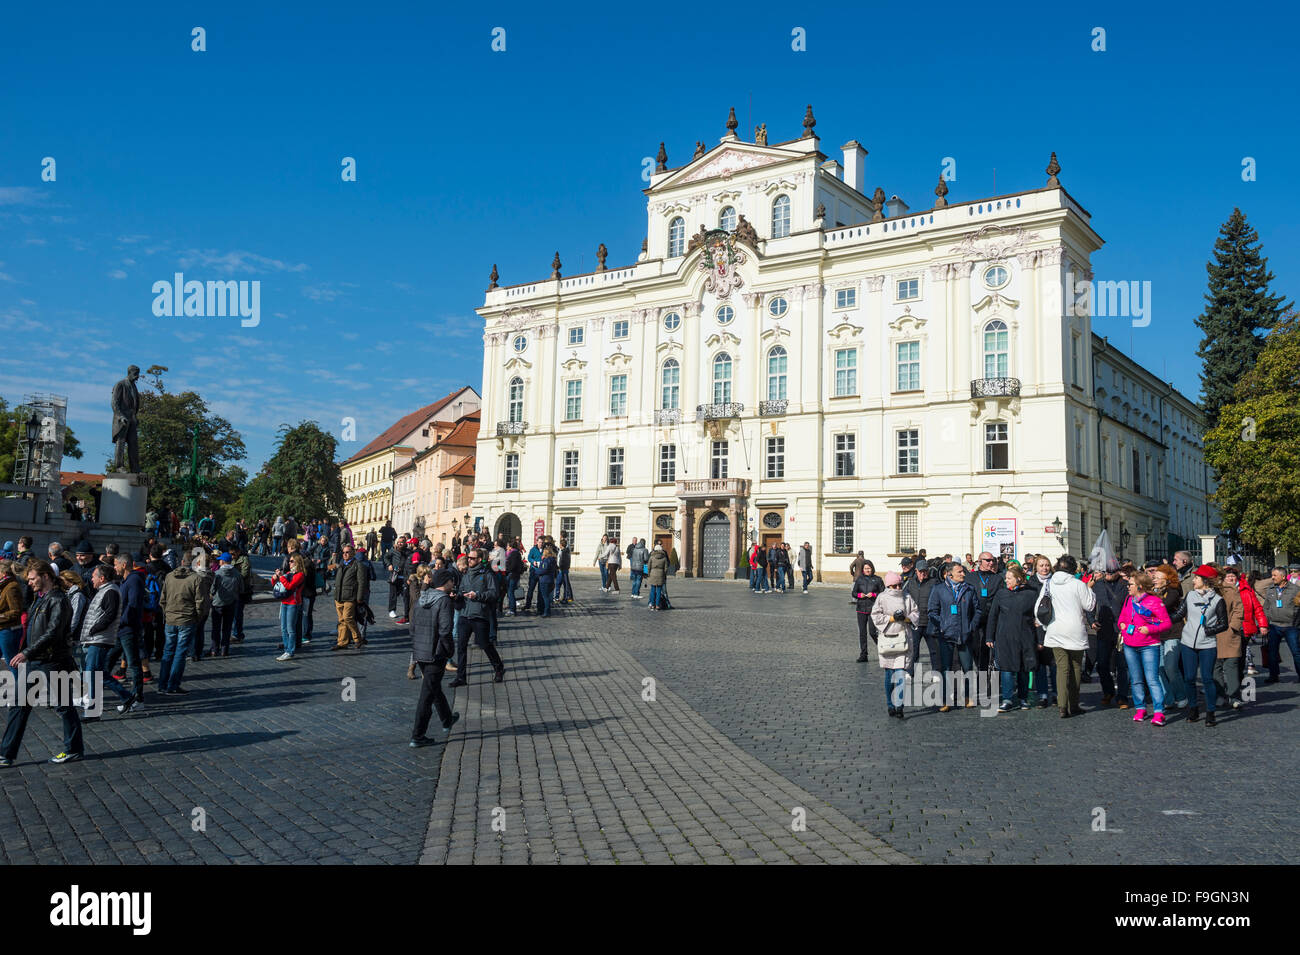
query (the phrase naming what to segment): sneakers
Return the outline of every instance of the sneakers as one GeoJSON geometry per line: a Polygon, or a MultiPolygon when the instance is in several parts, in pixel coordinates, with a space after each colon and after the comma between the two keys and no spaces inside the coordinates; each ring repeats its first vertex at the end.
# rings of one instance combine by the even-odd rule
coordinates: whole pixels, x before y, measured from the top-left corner
{"type": "Polygon", "coordinates": [[[467,686],[467,681],[462,677],[459,676],[447,685],[453,688],[467,686]]]}
{"type": "Polygon", "coordinates": [[[125,714],[129,714],[143,709],[144,705],[142,701],[138,700],[132,700],[124,704],[120,705],[116,708],[118,713],[125,714]]]}
{"type": "Polygon", "coordinates": [[[287,652],[285,652],[276,657],[277,662],[284,662],[293,659],[293,655],[287,652]]]}
{"type": "Polygon", "coordinates": [[[1206,713],[1205,724],[1208,727],[1213,727],[1217,725],[1216,717],[1214,712],[1211,711],[1206,713]]]}
{"type": "Polygon", "coordinates": [[[389,611],[388,616],[391,618],[396,619],[397,615],[395,611],[389,611]]]}
{"type": "Polygon", "coordinates": [[[407,617],[402,617],[397,620],[398,625],[403,625],[408,624],[409,621],[407,617]]]}
{"type": "Polygon", "coordinates": [[[409,748],[418,748],[435,744],[439,741],[425,736],[421,736],[410,739],[409,748]]]}
{"type": "Polygon", "coordinates": [[[1249,666],[1246,671],[1246,675],[1251,676],[1255,676],[1259,674],[1258,669],[1254,666],[1249,666]]]}
{"type": "Polygon", "coordinates": [[[1161,712],[1156,712],[1152,720],[1152,725],[1158,727],[1163,727],[1165,724],[1164,716],[1161,712]]]}
{"type": "Polygon", "coordinates": [[[14,761],[12,759],[5,757],[0,757],[0,768],[6,768],[14,766],[14,761]]]}
{"type": "Polygon", "coordinates": [[[1146,715],[1146,710],[1143,708],[1138,708],[1134,714],[1133,721],[1141,723],[1145,721],[1146,715]]]}
{"type": "Polygon", "coordinates": [[[448,661],[444,667],[445,672],[457,672],[458,670],[457,666],[453,662],[448,661]]]}
{"type": "Polygon", "coordinates": [[[493,681],[495,683],[504,683],[504,668],[503,668],[496,671],[493,681]]]}
{"type": "Polygon", "coordinates": [[[71,753],[62,752],[50,758],[48,762],[55,764],[59,764],[76,761],[81,761],[83,753],[71,753]]]}
{"type": "Polygon", "coordinates": [[[453,726],[460,718],[460,714],[458,711],[454,711],[451,715],[450,720],[442,725],[445,732],[449,734],[453,726]]]}
{"type": "Polygon", "coordinates": [[[998,708],[998,713],[1008,713],[1017,708],[1009,701],[1003,701],[998,708]]]}
{"type": "Polygon", "coordinates": [[[950,711],[954,708],[950,705],[945,704],[939,708],[938,712],[945,713],[950,711]]]}

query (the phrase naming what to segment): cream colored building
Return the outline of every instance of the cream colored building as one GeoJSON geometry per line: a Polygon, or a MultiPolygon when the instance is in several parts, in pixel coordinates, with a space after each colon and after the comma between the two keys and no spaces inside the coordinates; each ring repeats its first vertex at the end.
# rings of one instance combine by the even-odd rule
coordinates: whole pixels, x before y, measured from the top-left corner
{"type": "Polygon", "coordinates": [[[480,418],[476,411],[454,421],[436,421],[432,426],[435,442],[409,459],[393,472],[394,498],[394,527],[401,533],[413,533],[446,544],[461,533],[473,501],[474,461],[480,418]]]}
{"type": "Polygon", "coordinates": [[[340,465],[346,495],[344,518],[351,524],[355,538],[361,539],[371,529],[379,530],[390,518],[399,533],[410,532],[410,526],[403,528],[402,519],[414,516],[414,482],[397,491],[394,486],[394,474],[436,440],[439,427],[448,428],[461,418],[478,410],[481,402],[473,388],[466,386],[431,404],[405,415],[340,465]],[[401,516],[394,510],[399,504],[403,509],[401,516]]]}
{"type": "MultiPolygon", "coordinates": [[[[842,146],[842,161],[824,155],[808,111],[804,137],[773,145],[742,142],[731,126],[718,145],[674,169],[661,162],[648,187],[646,248],[632,265],[598,271],[565,277],[557,254],[550,279],[503,287],[494,280],[479,311],[485,322],[485,359],[475,512],[492,529],[531,538],[536,527],[575,538],[582,565],[602,534],[659,538],[676,546],[686,575],[732,576],[751,540],[811,541],[819,574],[841,576],[859,548],[885,567],[912,551],[1061,552],[1086,554],[1103,525],[1129,534],[1128,552],[1167,533],[1215,533],[1215,517],[1205,508],[1196,406],[1093,334],[1091,308],[1079,308],[1072,290],[1092,278],[1089,258],[1102,244],[1087,211],[1060,186],[1055,154],[1043,188],[949,204],[942,178],[923,212],[878,188],[867,198],[866,151],[854,140],[842,146]],[[1138,454],[1139,482],[1099,484],[1100,457],[1109,449],[1111,469],[1138,454]],[[1184,479],[1168,481],[1175,453],[1184,479]]],[[[1108,328],[1128,333],[1129,319],[1107,318],[1108,328]]]]}

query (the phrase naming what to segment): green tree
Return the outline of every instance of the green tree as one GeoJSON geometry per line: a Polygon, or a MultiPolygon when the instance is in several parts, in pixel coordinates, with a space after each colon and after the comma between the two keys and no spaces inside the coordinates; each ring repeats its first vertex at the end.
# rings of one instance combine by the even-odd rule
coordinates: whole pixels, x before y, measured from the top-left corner
{"type": "MultiPolygon", "coordinates": [[[[0,482],[9,483],[13,481],[18,445],[26,440],[26,422],[30,414],[20,405],[11,408],[3,397],[0,397],[0,482]]],[[[82,459],[83,453],[79,441],[71,428],[65,428],[64,446],[64,458],[82,459]]]]}
{"type": "Polygon", "coordinates": [[[337,445],[335,437],[320,428],[316,421],[303,421],[293,428],[283,424],[279,429],[275,452],[245,490],[240,501],[240,511],[246,522],[255,521],[260,517],[293,516],[300,521],[341,516],[344,504],[344,494],[340,466],[334,461],[337,445]]]}
{"type": "Polygon", "coordinates": [[[1267,258],[1261,255],[1258,234],[1238,207],[1222,226],[1213,250],[1213,258],[1205,265],[1209,278],[1205,309],[1195,322],[1204,334],[1197,352],[1203,363],[1201,374],[1202,402],[1208,428],[1217,425],[1221,408],[1232,399],[1234,386],[1253,368],[1262,345],[1260,334],[1272,328],[1290,305],[1281,296],[1270,294],[1269,284],[1275,276],[1267,268],[1267,258]]]}
{"type": "Polygon", "coordinates": [[[1233,529],[1237,538],[1250,545],[1263,548],[1282,546],[1292,553],[1300,552],[1300,314],[1294,310],[1277,320],[1264,341],[1254,366],[1242,377],[1229,402],[1222,407],[1218,424],[1206,436],[1206,461],[1218,472],[1218,487],[1211,498],[1221,510],[1224,527],[1233,529]]]}

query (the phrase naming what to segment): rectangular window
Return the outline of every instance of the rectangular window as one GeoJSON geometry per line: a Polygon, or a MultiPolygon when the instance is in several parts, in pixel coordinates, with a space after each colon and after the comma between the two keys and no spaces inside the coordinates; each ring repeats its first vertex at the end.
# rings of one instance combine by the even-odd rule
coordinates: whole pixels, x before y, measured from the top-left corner
{"type": "Polygon", "coordinates": [[[661,408],[667,410],[678,409],[680,400],[680,377],[681,371],[679,363],[674,359],[664,364],[661,373],[661,408]]]}
{"type": "Polygon", "coordinates": [[[581,379],[571,379],[566,382],[565,421],[576,421],[582,419],[582,387],[583,383],[581,379]]]}
{"type": "Polygon", "coordinates": [[[577,488],[579,484],[579,452],[575,450],[564,451],[563,466],[563,476],[562,487],[567,488],[577,488]]]}
{"type": "Polygon", "coordinates": [[[1008,425],[1004,422],[992,422],[985,425],[985,470],[1009,470],[1009,458],[1008,425]]]}
{"type": "Polygon", "coordinates": [[[902,342],[897,345],[897,392],[920,391],[920,362],[919,358],[920,342],[902,342]]]}
{"type": "Polygon", "coordinates": [[[610,448],[608,452],[608,486],[621,486],[623,482],[624,460],[624,448],[610,448]]]}
{"type": "Polygon", "coordinates": [[[605,521],[605,534],[609,537],[611,541],[617,542],[621,537],[621,516],[606,516],[605,521]]]}
{"type": "Polygon", "coordinates": [[[835,290],[835,309],[851,308],[856,306],[856,289],[852,288],[844,288],[835,290]]]}
{"type": "Polygon", "coordinates": [[[1132,468],[1133,490],[1135,494],[1142,494],[1141,469],[1141,463],[1138,449],[1134,448],[1132,451],[1132,468]]]}
{"type": "Polygon", "coordinates": [[[583,345],[585,338],[585,330],[583,326],[573,326],[568,329],[568,344],[572,346],[583,345]]]}
{"type": "Polygon", "coordinates": [[[609,413],[611,417],[625,417],[627,413],[627,374],[611,376],[609,413]]]}
{"type": "Polygon", "coordinates": [[[919,474],[919,430],[915,429],[897,431],[897,452],[898,474],[919,474]]]}
{"type": "Polygon", "coordinates": [[[833,535],[833,549],[836,554],[848,554],[853,552],[854,540],[854,515],[852,511],[837,511],[832,513],[833,535]]]}
{"type": "Polygon", "coordinates": [[[673,483],[675,480],[676,448],[675,444],[665,444],[660,446],[659,455],[659,483],[673,483]]]}
{"type": "Polygon", "coordinates": [[[576,531],[576,517],[570,516],[560,517],[560,537],[572,545],[575,539],[576,531]]]}
{"type": "Polygon", "coordinates": [[[629,330],[629,321],[625,319],[615,320],[612,324],[612,338],[615,340],[623,340],[628,338],[629,330]]]}
{"type": "Polygon", "coordinates": [[[1072,376],[1072,383],[1076,386],[1081,386],[1080,371],[1080,336],[1076,333],[1072,333],[1071,348],[1072,376]]]}
{"type": "Polygon", "coordinates": [[[1075,450],[1076,468],[1079,474],[1086,474],[1087,470],[1086,465],[1083,430],[1082,426],[1076,423],[1075,428],[1075,450]]]}
{"type": "Polygon", "coordinates": [[[728,441],[713,441],[711,445],[711,479],[726,479],[728,475],[728,441]]]}
{"type": "Polygon", "coordinates": [[[910,554],[916,551],[918,545],[919,531],[919,511],[897,511],[896,516],[896,553],[905,554],[910,554]]]}
{"type": "Polygon", "coordinates": [[[1109,455],[1109,439],[1103,436],[1100,449],[1100,477],[1103,482],[1110,480],[1109,455]]]}
{"type": "MultiPolygon", "coordinates": [[[[519,457],[518,453],[509,453],[505,455],[504,486],[505,490],[517,490],[519,485],[519,457]]],[[[444,492],[444,510],[446,510],[446,505],[447,499],[444,492]]]]}
{"type": "Polygon", "coordinates": [[[899,280],[897,284],[897,301],[907,301],[919,298],[919,278],[911,278],[907,279],[899,280]]]}
{"type": "Polygon", "coordinates": [[[839,477],[849,477],[854,476],[856,468],[856,435],[852,433],[834,435],[834,476],[839,477]]]}
{"type": "Polygon", "coordinates": [[[835,354],[835,397],[857,395],[856,365],[857,350],[849,347],[849,349],[836,349],[835,354]]]}
{"type": "Polygon", "coordinates": [[[767,437],[766,442],[766,477],[770,479],[784,479],[784,461],[785,437],[767,437]]]}

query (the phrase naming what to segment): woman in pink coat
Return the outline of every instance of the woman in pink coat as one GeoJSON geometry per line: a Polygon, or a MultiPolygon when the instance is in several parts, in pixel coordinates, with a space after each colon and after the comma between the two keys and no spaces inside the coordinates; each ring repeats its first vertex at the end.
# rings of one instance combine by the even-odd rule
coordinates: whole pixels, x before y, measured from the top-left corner
{"type": "Polygon", "coordinates": [[[1117,625],[1129,671],[1134,704],[1137,709],[1133,719],[1137,722],[1144,722],[1147,713],[1145,688],[1150,687],[1154,726],[1164,726],[1164,692],[1160,677],[1161,635],[1171,630],[1171,621],[1161,598],[1154,593],[1155,585],[1150,575],[1143,570],[1130,576],[1128,589],[1129,595],[1118,617],[1117,625]]]}

